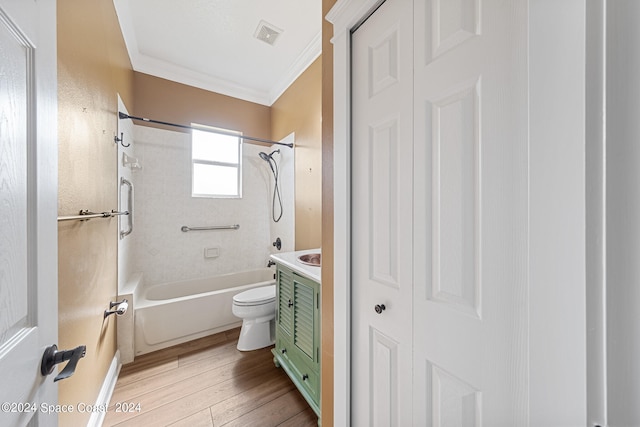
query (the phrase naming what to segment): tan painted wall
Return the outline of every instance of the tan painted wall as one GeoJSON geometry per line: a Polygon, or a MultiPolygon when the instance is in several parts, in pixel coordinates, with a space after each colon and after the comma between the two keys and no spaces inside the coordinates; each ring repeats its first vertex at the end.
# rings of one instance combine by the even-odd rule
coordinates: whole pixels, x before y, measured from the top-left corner
{"type": "MultiPolygon", "coordinates": [[[[330,41],[333,36],[333,26],[323,18],[322,23],[322,119],[322,250],[323,254],[322,271],[322,317],[321,332],[322,336],[321,397],[322,405],[321,412],[322,424],[326,427],[332,427],[334,418],[333,391],[334,383],[333,379],[334,371],[334,325],[333,318],[334,314],[333,253],[334,238],[333,165],[333,49],[330,41]]],[[[322,16],[324,17],[335,4],[336,0],[322,0],[322,16]]]]}
{"type": "MultiPolygon", "coordinates": [[[[128,108],[132,108],[132,91],[133,75],[112,2],[88,2],[84,0],[57,0],[58,38],[59,140],[59,215],[77,214],[80,209],[89,209],[101,212],[117,208],[117,182],[116,147],[113,140],[117,127],[117,92],[121,94],[128,108]]],[[[83,344],[87,346],[86,356],[79,363],[75,374],[70,378],[59,382],[59,403],[75,405],[81,403],[94,404],[116,350],[114,318],[103,321],[103,313],[117,293],[117,220],[95,219],[87,222],[59,222],[59,348],[66,349],[83,344]]],[[[59,424],[63,426],[85,426],[91,414],[75,412],[70,414],[59,414],[59,424]]]]}
{"type": "MultiPolygon", "coordinates": [[[[211,92],[141,73],[135,72],[134,85],[135,108],[131,115],[167,122],[186,125],[196,123],[240,131],[246,135],[270,139],[271,122],[271,111],[269,107],[211,92]]],[[[178,132],[180,128],[167,128],[178,132]]],[[[146,125],[145,123],[137,121],[136,124],[146,125]]]]}
{"type": "Polygon", "coordinates": [[[271,107],[271,138],[277,141],[295,131],[295,198],[296,210],[295,215],[296,225],[295,230],[296,250],[316,248],[321,246],[322,206],[322,156],[321,152],[322,140],[321,128],[322,124],[321,107],[322,83],[322,58],[320,57],[287,89],[271,107]]]}

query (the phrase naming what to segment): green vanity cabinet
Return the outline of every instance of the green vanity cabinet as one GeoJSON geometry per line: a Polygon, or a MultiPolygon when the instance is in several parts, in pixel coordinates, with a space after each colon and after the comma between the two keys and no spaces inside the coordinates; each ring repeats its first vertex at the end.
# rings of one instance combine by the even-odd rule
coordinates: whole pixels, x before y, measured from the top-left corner
{"type": "Polygon", "coordinates": [[[277,264],[276,344],[273,350],[275,365],[284,369],[317,415],[320,417],[320,284],[301,275],[284,266],[277,264]]]}

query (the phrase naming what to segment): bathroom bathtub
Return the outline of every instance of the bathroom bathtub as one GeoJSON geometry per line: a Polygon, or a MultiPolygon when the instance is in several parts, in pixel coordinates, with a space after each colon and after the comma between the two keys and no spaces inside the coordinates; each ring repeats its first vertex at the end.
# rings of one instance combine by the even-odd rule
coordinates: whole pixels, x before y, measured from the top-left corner
{"type": "Polygon", "coordinates": [[[262,268],[241,272],[222,275],[208,278],[166,283],[149,286],[137,291],[134,306],[135,344],[135,354],[139,355],[237,327],[242,324],[242,320],[232,314],[232,299],[234,295],[245,290],[275,283],[273,269],[262,268]]]}

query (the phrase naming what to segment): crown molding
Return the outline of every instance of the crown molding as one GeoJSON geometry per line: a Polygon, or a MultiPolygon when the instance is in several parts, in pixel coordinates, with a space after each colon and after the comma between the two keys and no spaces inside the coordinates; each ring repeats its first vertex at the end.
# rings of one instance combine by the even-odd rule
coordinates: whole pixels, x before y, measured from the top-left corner
{"type": "Polygon", "coordinates": [[[133,24],[128,0],[113,0],[123,36],[133,70],[139,72],[228,96],[267,106],[271,106],[321,53],[321,31],[316,35],[294,62],[270,90],[262,91],[245,87],[231,81],[195,71],[187,68],[140,53],[133,24]]]}
{"type": "Polygon", "coordinates": [[[138,53],[134,64],[132,60],[134,70],[143,73],[213,92],[251,102],[269,106],[269,98],[267,92],[250,89],[233,82],[185,68],[169,62],[138,53]]]}
{"type": "Polygon", "coordinates": [[[269,93],[269,105],[272,105],[301,74],[321,55],[322,49],[322,33],[320,30],[294,62],[284,74],[282,78],[276,83],[269,93]]]}

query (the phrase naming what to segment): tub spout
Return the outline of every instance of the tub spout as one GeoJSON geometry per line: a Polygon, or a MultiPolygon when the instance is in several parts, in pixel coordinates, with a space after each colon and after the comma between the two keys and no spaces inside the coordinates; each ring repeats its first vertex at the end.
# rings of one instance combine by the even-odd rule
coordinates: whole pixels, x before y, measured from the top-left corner
{"type": "Polygon", "coordinates": [[[268,268],[276,264],[275,261],[271,260],[269,260],[267,266],[268,268]]]}

